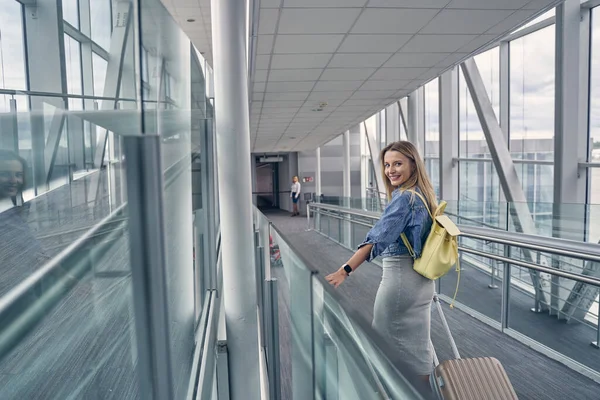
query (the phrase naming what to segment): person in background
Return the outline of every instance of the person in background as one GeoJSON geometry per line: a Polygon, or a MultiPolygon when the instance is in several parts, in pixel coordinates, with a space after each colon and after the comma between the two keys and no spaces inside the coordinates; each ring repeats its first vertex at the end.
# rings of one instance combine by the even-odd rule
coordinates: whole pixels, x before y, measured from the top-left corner
{"type": "Polygon", "coordinates": [[[293,212],[291,216],[295,216],[300,215],[298,205],[300,196],[301,188],[298,177],[294,176],[292,180],[293,182],[291,186],[291,192],[290,196],[292,200],[293,204],[293,212]]]}
{"type": "Polygon", "coordinates": [[[426,199],[429,210],[436,210],[437,202],[434,190],[418,151],[412,143],[405,141],[401,141],[390,144],[383,149],[380,156],[382,173],[384,177],[389,203],[382,214],[380,219],[368,233],[365,240],[351,258],[335,272],[325,277],[327,281],[337,288],[365,261],[370,261],[379,256],[383,257],[383,276],[377,292],[374,305],[373,328],[389,342],[397,352],[390,357],[404,362],[418,375],[427,380],[432,370],[432,350],[430,346],[430,308],[434,292],[434,282],[413,270],[413,259],[419,258],[433,222],[425,204],[414,192],[419,192],[426,199]],[[412,258],[401,238],[402,232],[406,235],[414,251],[412,258]]]}

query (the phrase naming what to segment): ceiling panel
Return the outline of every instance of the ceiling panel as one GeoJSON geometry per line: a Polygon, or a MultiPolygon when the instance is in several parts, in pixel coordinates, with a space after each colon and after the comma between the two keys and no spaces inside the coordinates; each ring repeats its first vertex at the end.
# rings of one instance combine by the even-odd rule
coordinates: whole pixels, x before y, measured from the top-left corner
{"type": "Polygon", "coordinates": [[[268,76],[270,82],[277,81],[298,81],[317,80],[321,74],[323,70],[321,69],[286,69],[282,70],[271,70],[268,76]]]}
{"type": "Polygon", "coordinates": [[[329,67],[350,68],[372,67],[377,68],[383,65],[384,62],[389,59],[392,53],[374,53],[366,55],[365,53],[343,54],[337,53],[333,58],[329,64],[329,67]]]}
{"type": "Polygon", "coordinates": [[[442,53],[455,52],[478,37],[477,35],[429,35],[417,34],[400,50],[403,52],[420,52],[433,53],[437,52],[442,53]]]}
{"type": "Polygon", "coordinates": [[[370,0],[368,7],[386,7],[411,8],[442,8],[446,6],[451,0],[370,0]]]}
{"type": "Polygon", "coordinates": [[[370,8],[363,11],[363,12],[354,26],[351,32],[356,34],[365,33],[405,34],[411,34],[417,32],[425,26],[438,12],[438,10],[432,9],[372,9],[370,8]]]}
{"type": "Polygon", "coordinates": [[[515,11],[509,10],[442,10],[424,29],[420,32],[426,34],[482,34],[509,16],[515,11]]]}
{"type": "Polygon", "coordinates": [[[338,33],[345,34],[350,28],[360,13],[360,9],[353,8],[303,9],[285,8],[282,12],[278,33],[281,34],[333,34],[338,33]],[[305,21],[310,21],[309,25],[305,21]]]}
{"type": "Polygon", "coordinates": [[[310,53],[334,53],[344,37],[344,35],[277,35],[274,52],[276,54],[310,53]]]}
{"type": "Polygon", "coordinates": [[[323,73],[321,79],[325,80],[334,81],[343,81],[347,80],[351,81],[360,80],[365,80],[377,70],[374,68],[327,68],[323,73]]]}
{"type": "Polygon", "coordinates": [[[326,67],[333,54],[276,54],[272,56],[271,69],[286,69],[309,68],[322,68],[326,67]]]}
{"type": "Polygon", "coordinates": [[[453,0],[448,4],[447,8],[479,9],[512,10],[516,10],[521,8],[531,1],[529,0],[500,0],[502,1],[494,0],[453,0]]]}
{"type": "Polygon", "coordinates": [[[433,67],[441,61],[445,59],[450,53],[415,53],[401,52],[396,54],[382,66],[386,68],[389,67],[433,67]]]}
{"type": "Polygon", "coordinates": [[[411,39],[412,35],[379,35],[371,34],[367,35],[357,34],[350,34],[344,40],[339,50],[340,53],[394,53],[398,50],[411,39]]]}
{"type": "Polygon", "coordinates": [[[313,91],[317,92],[321,91],[353,91],[359,88],[362,84],[364,80],[354,81],[329,81],[319,80],[316,85],[313,91]]]}
{"type": "MultiPolygon", "coordinates": [[[[327,141],[419,87],[517,27],[527,22],[557,0],[369,0],[262,0],[252,78],[253,100],[264,99],[252,102],[251,125],[256,133],[253,151],[288,151],[312,148],[327,141]]],[[[198,11],[181,9],[182,14],[198,11]]],[[[204,35],[200,29],[198,41],[204,35]]]]}

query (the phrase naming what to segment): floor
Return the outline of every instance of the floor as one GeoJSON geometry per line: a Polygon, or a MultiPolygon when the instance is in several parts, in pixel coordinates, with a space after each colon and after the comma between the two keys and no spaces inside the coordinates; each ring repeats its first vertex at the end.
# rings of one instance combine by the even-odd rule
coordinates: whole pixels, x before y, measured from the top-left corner
{"type": "MultiPolygon", "coordinates": [[[[600,399],[600,385],[586,377],[534,350],[460,310],[444,307],[444,312],[462,357],[492,356],[501,361],[520,399],[600,399]]],[[[529,297],[515,291],[511,296],[510,322],[513,328],[588,365],[600,371],[600,351],[591,347],[588,343],[593,339],[587,329],[579,325],[567,325],[545,314],[535,314],[528,310],[532,305],[529,297]]],[[[310,268],[322,274],[333,272],[352,255],[351,251],[313,231],[307,231],[306,218],[290,217],[288,213],[276,211],[266,214],[295,250],[303,255],[310,268]]],[[[371,321],[375,296],[381,276],[381,268],[374,263],[365,263],[338,290],[344,302],[356,310],[365,321],[371,321]]],[[[488,289],[490,277],[471,269],[463,272],[457,299],[491,318],[499,319],[501,289],[488,289]]],[[[282,392],[285,399],[291,398],[290,343],[289,321],[289,312],[280,310],[282,373],[282,392]]],[[[432,314],[432,339],[440,360],[452,358],[451,350],[438,315],[432,314]]],[[[450,279],[442,283],[442,293],[454,293],[454,282],[450,279]]],[[[284,290],[280,290],[281,304],[289,304],[289,294],[284,290]]],[[[273,274],[286,282],[281,269],[274,269],[273,274]]]]}

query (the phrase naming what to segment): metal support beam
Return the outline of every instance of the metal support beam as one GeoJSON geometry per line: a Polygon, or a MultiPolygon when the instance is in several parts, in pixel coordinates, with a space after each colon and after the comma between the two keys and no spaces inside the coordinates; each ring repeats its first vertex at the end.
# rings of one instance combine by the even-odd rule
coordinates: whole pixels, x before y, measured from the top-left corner
{"type": "MultiPolygon", "coordinates": [[[[482,79],[474,59],[471,58],[460,65],[471,96],[498,175],[500,183],[508,202],[512,203],[509,212],[516,230],[523,233],[536,234],[537,232],[526,198],[510,153],[505,141],[504,135],[497,120],[482,79]]],[[[535,291],[541,302],[542,309],[545,309],[545,304],[549,304],[543,291],[543,281],[534,272],[530,271],[531,278],[535,291]]],[[[523,250],[523,254],[527,262],[535,262],[532,252],[528,250],[523,250]]]]}
{"type": "MultiPolygon", "coordinates": [[[[117,10],[111,38],[110,51],[110,55],[107,66],[103,96],[113,98],[119,97],[123,72],[123,66],[127,48],[127,44],[131,22],[131,2],[127,1],[119,1],[116,6],[117,10]]],[[[102,130],[97,139],[98,140],[94,158],[94,166],[100,168],[103,164],[108,136],[108,131],[102,130]]],[[[115,110],[117,101],[114,101],[101,101],[100,110],[115,110]]]]}
{"type": "MultiPolygon", "coordinates": [[[[25,5],[24,19],[25,34],[27,38],[43,37],[45,40],[26,40],[26,64],[29,90],[34,91],[65,94],[67,90],[64,42],[64,25],[61,0],[38,0],[34,2],[30,2],[25,5]]],[[[60,109],[66,108],[64,99],[55,97],[30,96],[31,112],[31,125],[33,184],[36,195],[48,191],[47,180],[49,163],[45,161],[47,128],[44,119],[45,103],[60,109]]]]}
{"type": "MultiPolygon", "coordinates": [[[[590,56],[591,10],[582,10],[579,26],[579,101],[578,105],[579,121],[577,140],[577,152],[579,160],[587,160],[588,140],[589,119],[588,121],[590,85],[590,56]]],[[[561,307],[561,316],[568,321],[576,320],[582,320],[588,312],[598,294],[598,288],[581,283],[576,283],[561,307]]],[[[600,263],[586,262],[583,267],[581,274],[600,277],[600,263]]],[[[577,190],[585,190],[586,174],[579,163],[578,181],[577,190]]],[[[580,205],[579,218],[584,218],[584,224],[588,224],[586,215],[587,207],[580,205]]],[[[581,237],[579,240],[596,241],[599,238],[581,237]]],[[[579,232],[589,232],[583,224],[579,228],[579,232]]],[[[576,193],[578,201],[582,193],[576,193]]],[[[570,141],[572,135],[567,135],[570,141]]],[[[565,280],[562,285],[568,284],[565,280]]]]}
{"type": "Polygon", "coordinates": [[[163,182],[162,166],[160,150],[161,143],[159,135],[145,135],[140,137],[129,137],[125,139],[125,149],[128,162],[127,181],[130,237],[137,239],[130,242],[130,254],[132,270],[133,296],[136,321],[137,343],[139,360],[137,364],[140,393],[140,397],[146,399],[173,399],[169,332],[170,321],[168,317],[166,278],[166,255],[165,244],[163,182]]]}
{"type": "Polygon", "coordinates": [[[18,130],[17,107],[16,99],[9,99],[9,105],[10,109],[8,114],[5,114],[0,117],[0,149],[10,150],[18,153],[18,130]]]}
{"type": "Polygon", "coordinates": [[[452,202],[457,202],[459,199],[459,180],[458,167],[454,160],[459,154],[459,149],[458,96],[458,69],[456,67],[440,76],[439,87],[439,103],[440,129],[439,152],[440,156],[439,165],[440,198],[452,202]]]}
{"type": "Polygon", "coordinates": [[[63,110],[57,108],[54,112],[50,126],[44,152],[46,184],[48,184],[50,181],[55,163],[60,141],[62,135],[65,119],[65,114],[63,110]]]}
{"type": "Polygon", "coordinates": [[[259,400],[260,396],[258,327],[257,322],[257,300],[255,274],[247,272],[254,270],[253,230],[252,225],[253,216],[250,165],[250,139],[246,58],[247,39],[246,20],[246,3],[233,0],[211,0],[214,73],[216,122],[217,130],[217,155],[222,243],[223,286],[230,367],[231,399],[259,400]],[[233,158],[241,168],[232,169],[229,164],[233,158]]]}
{"type": "MultiPolygon", "coordinates": [[[[580,2],[576,0],[566,0],[556,8],[555,47],[555,119],[554,152],[554,177],[553,216],[552,220],[553,236],[575,240],[584,240],[585,224],[585,207],[576,204],[585,204],[586,190],[586,174],[580,174],[578,162],[582,160],[579,153],[579,143],[587,140],[587,132],[580,129],[580,54],[580,2]]],[[[572,282],[553,276],[552,281],[551,313],[561,316],[559,311],[564,305],[564,300],[569,296],[570,290],[560,286],[572,286],[572,282]]],[[[553,267],[562,268],[559,257],[553,257],[553,267]]],[[[588,52],[589,47],[583,50],[588,52]]]]}

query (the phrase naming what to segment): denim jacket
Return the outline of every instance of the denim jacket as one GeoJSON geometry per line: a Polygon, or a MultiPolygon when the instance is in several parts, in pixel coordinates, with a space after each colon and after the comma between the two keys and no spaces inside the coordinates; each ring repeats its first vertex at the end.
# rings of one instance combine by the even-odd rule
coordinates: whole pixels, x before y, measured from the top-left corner
{"type": "Polygon", "coordinates": [[[360,248],[367,244],[373,244],[371,252],[366,261],[370,261],[378,256],[387,257],[409,254],[408,250],[401,238],[401,233],[405,233],[415,253],[415,258],[420,258],[423,245],[429,234],[432,224],[432,220],[426,207],[419,197],[408,191],[401,191],[397,188],[392,194],[392,198],[382,214],[379,221],[374,225],[367,235],[364,242],[357,247],[360,248]]]}

